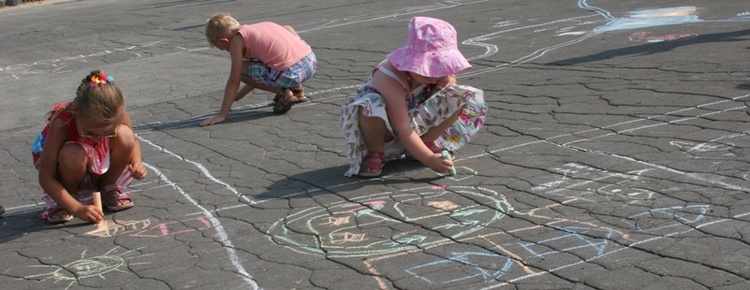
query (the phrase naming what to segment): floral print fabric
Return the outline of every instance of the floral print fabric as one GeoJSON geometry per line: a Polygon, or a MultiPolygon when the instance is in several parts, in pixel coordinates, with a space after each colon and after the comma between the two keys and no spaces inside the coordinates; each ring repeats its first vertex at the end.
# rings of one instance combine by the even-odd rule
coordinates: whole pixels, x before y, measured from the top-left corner
{"type": "MultiPolygon", "coordinates": [[[[469,86],[456,85],[446,87],[423,101],[420,88],[415,89],[405,100],[409,108],[412,129],[419,135],[423,135],[430,128],[438,125],[458,110],[462,109],[456,122],[452,125],[434,141],[437,146],[447,150],[454,151],[467,144],[484,123],[488,108],[483,97],[483,91],[469,86]]],[[[384,120],[389,131],[393,134],[393,130],[388,120],[384,101],[382,97],[372,86],[372,80],[370,79],[360,86],[355,96],[343,105],[341,110],[340,123],[347,146],[347,157],[351,165],[344,175],[349,176],[358,175],[363,157],[368,152],[358,125],[358,111],[361,106],[366,116],[376,116],[384,120]]],[[[386,143],[386,159],[400,158],[407,150],[396,140],[386,143]]]]}

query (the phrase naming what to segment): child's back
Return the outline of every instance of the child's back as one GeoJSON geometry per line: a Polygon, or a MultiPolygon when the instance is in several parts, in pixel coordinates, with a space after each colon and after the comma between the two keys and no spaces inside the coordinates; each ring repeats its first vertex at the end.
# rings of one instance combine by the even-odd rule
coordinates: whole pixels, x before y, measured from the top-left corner
{"type": "Polygon", "coordinates": [[[303,41],[291,26],[283,26],[270,22],[242,25],[227,13],[217,13],[206,22],[206,38],[211,46],[229,52],[231,61],[230,72],[225,87],[220,110],[217,116],[202,121],[200,125],[204,126],[223,122],[227,117],[233,102],[238,101],[256,88],[276,94],[274,98],[274,112],[281,113],[289,111],[294,104],[308,100],[303,91],[302,84],[313,76],[317,69],[317,60],[309,45],[303,41]],[[246,84],[240,89],[240,83],[246,84]]]}

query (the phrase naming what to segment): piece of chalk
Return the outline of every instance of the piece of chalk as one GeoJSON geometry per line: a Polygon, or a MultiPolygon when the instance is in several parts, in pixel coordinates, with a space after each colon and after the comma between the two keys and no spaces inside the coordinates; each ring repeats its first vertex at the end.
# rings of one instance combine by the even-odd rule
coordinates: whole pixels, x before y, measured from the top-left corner
{"type": "MultiPolygon", "coordinates": [[[[444,159],[451,160],[451,158],[450,154],[447,150],[443,150],[442,153],[442,158],[444,159]]],[[[455,165],[454,167],[453,165],[449,171],[448,171],[447,175],[450,176],[456,175],[455,165]]]]}
{"type": "Polygon", "coordinates": [[[101,211],[103,210],[102,208],[101,195],[101,194],[98,190],[97,192],[92,193],[92,198],[94,206],[101,211]]]}

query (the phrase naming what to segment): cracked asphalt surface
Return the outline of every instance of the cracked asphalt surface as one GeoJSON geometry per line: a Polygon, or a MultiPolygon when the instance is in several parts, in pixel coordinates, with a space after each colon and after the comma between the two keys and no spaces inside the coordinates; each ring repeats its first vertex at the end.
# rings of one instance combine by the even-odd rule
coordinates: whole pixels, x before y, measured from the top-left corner
{"type": "Polygon", "coordinates": [[[3,148],[0,201],[6,212],[0,220],[0,288],[248,289],[750,289],[750,144],[747,106],[750,96],[750,4],[745,1],[714,0],[620,1],[287,1],[54,0],[0,10],[0,143],[3,148]],[[443,177],[409,159],[389,162],[381,179],[345,178],[345,149],[338,122],[340,107],[371,72],[372,66],[405,41],[407,21],[416,15],[443,18],[456,26],[462,51],[475,68],[458,76],[459,83],[483,89],[490,108],[487,123],[471,143],[457,152],[457,176],[443,177]],[[133,183],[136,208],[107,215],[104,223],[95,225],[76,220],[64,225],[50,225],[38,217],[44,207],[29,147],[43,125],[44,113],[58,102],[72,99],[78,80],[97,67],[106,70],[123,86],[150,175],[133,183]],[[218,111],[229,63],[226,53],[208,47],[201,30],[207,17],[226,10],[243,23],[268,20],[294,26],[315,51],[320,68],[305,90],[313,100],[278,116],[271,111],[271,93],[255,92],[235,104],[226,123],[202,128],[197,123],[218,111]]]}

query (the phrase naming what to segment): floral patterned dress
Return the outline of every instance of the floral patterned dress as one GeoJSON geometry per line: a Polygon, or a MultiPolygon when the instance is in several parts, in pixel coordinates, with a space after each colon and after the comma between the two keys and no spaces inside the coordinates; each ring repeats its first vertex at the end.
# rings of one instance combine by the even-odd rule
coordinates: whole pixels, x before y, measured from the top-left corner
{"type": "MultiPolygon", "coordinates": [[[[423,85],[414,89],[405,97],[411,122],[412,129],[421,136],[430,128],[438,125],[458,110],[463,108],[456,122],[440,135],[435,141],[435,145],[446,150],[454,151],[468,143],[484,123],[488,108],[483,97],[483,91],[469,86],[457,85],[450,85],[431,95],[429,87],[423,85]]],[[[346,176],[358,175],[364,157],[368,151],[366,147],[358,123],[358,113],[359,107],[363,107],[363,113],[367,116],[376,116],[384,120],[389,131],[395,136],[392,128],[389,122],[384,100],[380,93],[373,88],[371,76],[367,81],[359,87],[354,97],[342,105],[341,114],[339,121],[347,144],[347,154],[350,164],[349,169],[345,172],[346,176]]],[[[386,159],[389,160],[402,157],[406,150],[397,139],[386,143],[385,150],[386,159]]],[[[395,75],[379,64],[376,69],[395,79],[395,75]]]]}

